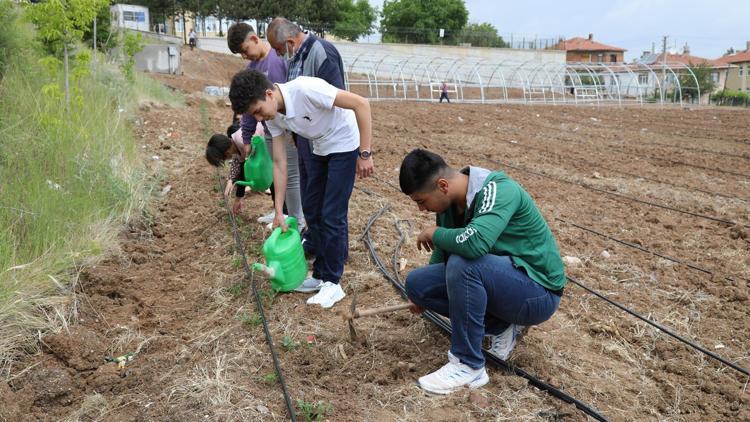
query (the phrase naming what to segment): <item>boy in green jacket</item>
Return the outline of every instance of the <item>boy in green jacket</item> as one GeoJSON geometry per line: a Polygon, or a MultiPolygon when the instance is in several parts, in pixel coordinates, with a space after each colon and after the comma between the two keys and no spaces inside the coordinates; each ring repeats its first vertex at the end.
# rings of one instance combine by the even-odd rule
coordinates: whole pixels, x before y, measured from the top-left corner
{"type": "Polygon", "coordinates": [[[490,352],[506,360],[515,345],[517,336],[526,326],[539,324],[549,319],[558,308],[566,280],[563,264],[553,235],[528,193],[516,182],[502,172],[494,172],[478,167],[467,167],[459,171],[448,166],[440,156],[429,151],[417,149],[405,156],[400,169],[400,189],[415,202],[420,210],[435,211],[437,224],[422,231],[417,237],[417,248],[433,252],[428,265],[413,271],[407,276],[406,289],[414,314],[429,309],[451,319],[452,330],[449,362],[438,370],[419,379],[419,386],[431,393],[447,394],[462,387],[477,388],[489,382],[482,350],[483,335],[490,336],[490,352]]]}

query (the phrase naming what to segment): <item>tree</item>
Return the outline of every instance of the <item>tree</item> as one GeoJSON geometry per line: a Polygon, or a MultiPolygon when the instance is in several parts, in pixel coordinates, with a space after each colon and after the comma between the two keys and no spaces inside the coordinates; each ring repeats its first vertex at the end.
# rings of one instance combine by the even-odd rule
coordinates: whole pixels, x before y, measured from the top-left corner
{"type": "Polygon", "coordinates": [[[731,55],[735,53],[735,51],[733,47],[730,47],[725,53],[724,55],[726,56],[731,55]]]}
{"type": "Polygon", "coordinates": [[[322,36],[329,30],[333,28],[337,20],[338,16],[337,6],[338,0],[303,0],[298,3],[297,15],[296,20],[307,28],[311,29],[322,36]]]}
{"type": "MultiPolygon", "coordinates": [[[[96,15],[97,24],[96,31],[96,48],[102,52],[106,52],[115,46],[117,43],[116,37],[112,36],[111,13],[108,4],[102,2],[102,6],[96,15]]],[[[93,25],[83,29],[83,41],[90,45],[93,47],[94,34],[93,25]]]]}
{"type": "Polygon", "coordinates": [[[711,76],[713,71],[711,67],[704,63],[693,65],[692,63],[688,66],[695,76],[695,80],[691,74],[686,72],[679,75],[679,81],[683,98],[689,98],[690,100],[697,99],[699,100],[696,88],[696,79],[701,94],[711,94],[715,87],[715,83],[711,76]]]}
{"type": "Polygon", "coordinates": [[[507,46],[501,37],[499,36],[495,27],[489,23],[482,23],[480,24],[472,23],[462,29],[458,37],[459,42],[469,43],[473,46],[484,47],[505,47],[507,46]]]}
{"type": "Polygon", "coordinates": [[[59,58],[62,54],[64,66],[64,90],[66,106],[69,103],[70,98],[69,79],[69,48],[73,43],[82,41],[84,31],[91,27],[94,18],[100,9],[108,5],[108,0],[48,0],[42,3],[29,5],[28,16],[38,29],[38,35],[49,51],[59,58]]]}
{"type": "Polygon", "coordinates": [[[385,0],[383,7],[381,27],[384,42],[401,42],[435,44],[441,41],[439,30],[445,29],[444,41],[451,42],[468,21],[468,12],[463,0],[385,0]]]}
{"type": "Polygon", "coordinates": [[[371,6],[367,0],[357,0],[356,3],[352,0],[337,0],[337,4],[339,15],[331,32],[335,36],[352,41],[356,41],[360,37],[364,35],[371,35],[374,31],[374,24],[378,13],[376,9],[371,6]]]}

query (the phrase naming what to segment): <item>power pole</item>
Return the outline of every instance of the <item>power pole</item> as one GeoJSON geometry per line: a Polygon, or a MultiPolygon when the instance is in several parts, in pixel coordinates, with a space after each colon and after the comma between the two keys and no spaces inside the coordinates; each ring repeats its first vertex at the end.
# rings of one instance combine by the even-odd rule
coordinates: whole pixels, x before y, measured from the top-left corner
{"type": "Polygon", "coordinates": [[[663,36],[663,46],[662,53],[663,51],[662,64],[662,80],[661,99],[663,104],[665,100],[666,90],[666,81],[667,51],[666,49],[668,36],[663,36]]]}

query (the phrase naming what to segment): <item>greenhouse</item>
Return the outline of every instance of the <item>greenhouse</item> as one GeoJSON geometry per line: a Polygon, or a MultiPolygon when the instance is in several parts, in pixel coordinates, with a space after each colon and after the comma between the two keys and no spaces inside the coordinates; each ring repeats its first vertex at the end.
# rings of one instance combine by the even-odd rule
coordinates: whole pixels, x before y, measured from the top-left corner
{"type": "Polygon", "coordinates": [[[701,95],[696,77],[687,65],[680,63],[664,63],[657,66],[638,63],[558,63],[538,60],[522,61],[494,61],[482,58],[453,58],[388,54],[378,55],[371,52],[343,56],[347,85],[350,90],[373,100],[438,101],[442,82],[447,83],[451,100],[459,102],[484,103],[604,104],[681,104],[697,100],[701,95]]]}

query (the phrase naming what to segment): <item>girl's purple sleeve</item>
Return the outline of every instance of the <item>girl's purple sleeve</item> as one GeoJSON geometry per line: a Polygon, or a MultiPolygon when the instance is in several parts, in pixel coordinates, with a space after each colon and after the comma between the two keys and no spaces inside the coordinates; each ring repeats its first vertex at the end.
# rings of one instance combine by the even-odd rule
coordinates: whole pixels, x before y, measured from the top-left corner
{"type": "Polygon", "coordinates": [[[242,132],[243,143],[247,145],[251,144],[251,141],[256,129],[257,121],[254,117],[248,113],[242,115],[240,124],[242,132]]]}

